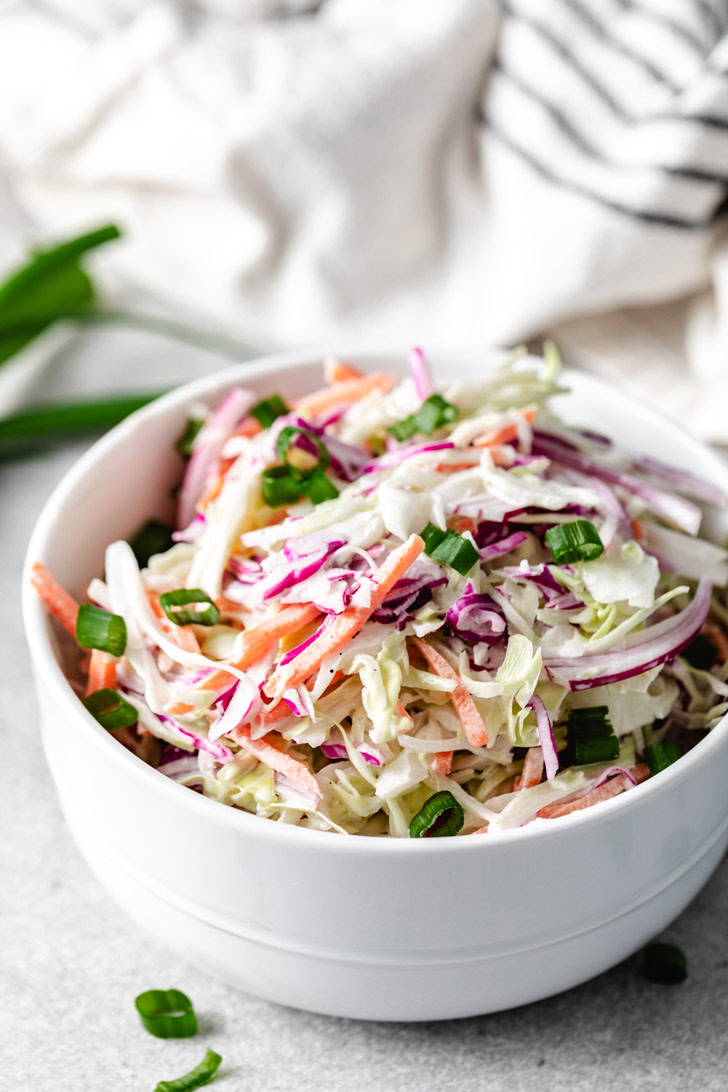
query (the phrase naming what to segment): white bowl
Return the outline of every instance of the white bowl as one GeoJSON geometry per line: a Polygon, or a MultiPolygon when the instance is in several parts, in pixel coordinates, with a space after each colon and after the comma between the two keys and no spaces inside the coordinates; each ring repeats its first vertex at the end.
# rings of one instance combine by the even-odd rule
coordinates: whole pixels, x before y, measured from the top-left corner
{"type": "MultiPolygon", "coordinates": [[[[64,644],[30,587],[25,572],[24,613],[40,705],[44,747],[66,819],[85,858],[102,883],[143,928],[186,958],[249,992],[296,1007],[339,1016],[386,1020],[424,1020],[459,1017],[499,1010],[551,995],[588,979],[628,956],[678,915],[712,874],[728,843],[728,720],[667,771],[605,804],[554,821],[490,836],[414,841],[347,837],[281,825],[214,802],[169,780],[121,747],[85,710],[64,676],[64,644]]],[[[31,538],[27,562],[42,560],[68,588],[80,594],[91,576],[101,574],[106,543],[132,533],[147,517],[168,515],[170,490],[181,469],[173,445],[186,419],[186,407],[201,398],[213,403],[235,383],[294,398],[320,383],[320,354],[278,356],[233,368],[188,385],[131,416],[94,446],[55,489],[31,538]]],[[[603,382],[579,373],[567,374],[574,391],[558,400],[564,417],[605,431],[632,447],[686,466],[728,490],[728,471],[718,457],[675,427],[603,382]]],[[[405,353],[347,357],[364,368],[404,370],[405,353]]],[[[482,358],[443,359],[439,373],[472,375],[483,368],[482,358]]]]}

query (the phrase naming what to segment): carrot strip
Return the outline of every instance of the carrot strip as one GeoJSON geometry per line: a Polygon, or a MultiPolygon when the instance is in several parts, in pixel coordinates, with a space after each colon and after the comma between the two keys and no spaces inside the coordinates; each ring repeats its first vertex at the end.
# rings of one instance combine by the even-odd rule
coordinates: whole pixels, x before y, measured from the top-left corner
{"type": "Polygon", "coordinates": [[[259,434],[262,430],[262,426],[256,418],[251,417],[243,421],[231,434],[231,436],[239,436],[251,438],[259,434]]]}
{"type": "MultiPolygon", "coordinates": [[[[544,818],[557,818],[584,809],[612,798],[632,787],[631,781],[623,774],[619,774],[583,796],[569,802],[547,805],[537,813],[537,817],[544,818]]],[[[649,777],[649,770],[646,765],[641,764],[632,768],[630,772],[638,783],[649,777]]]]}
{"type": "Polygon", "coordinates": [[[373,391],[378,390],[386,392],[392,389],[395,384],[395,378],[385,373],[376,373],[334,384],[309,395],[299,401],[296,405],[297,411],[304,417],[314,416],[332,407],[337,405],[357,402],[373,391]]]}
{"type": "Polygon", "coordinates": [[[467,531],[474,535],[476,531],[476,525],[474,520],[469,517],[459,517],[453,522],[452,529],[459,534],[462,534],[467,531]]]}
{"type": "Polygon", "coordinates": [[[721,661],[724,662],[728,660],[728,638],[720,625],[711,618],[707,618],[703,627],[702,632],[713,644],[716,648],[721,661]]]}
{"type": "Polygon", "coordinates": [[[396,711],[399,716],[408,720],[409,722],[409,728],[400,729],[400,734],[403,732],[408,732],[414,724],[413,718],[409,713],[400,700],[398,700],[396,704],[396,711]]]}
{"type": "MultiPolygon", "coordinates": [[[[243,640],[244,648],[240,657],[230,664],[238,670],[245,670],[268,651],[279,639],[299,629],[319,616],[319,610],[312,604],[292,604],[281,608],[278,614],[244,632],[243,640]]],[[[234,676],[224,669],[218,669],[201,681],[196,688],[203,690],[219,690],[232,685],[236,681],[234,676]]]]}
{"type": "Polygon", "coordinates": [[[37,562],[32,566],[31,584],[35,590],[45,603],[51,613],[74,639],[76,635],[76,623],[79,607],[77,602],[55,579],[46,567],[37,562]]]}
{"type": "Polygon", "coordinates": [[[433,770],[440,775],[447,776],[451,773],[452,767],[453,751],[447,752],[438,752],[433,755],[431,765],[433,770]]]}
{"type": "Polygon", "coordinates": [[[103,689],[114,689],[116,685],[116,659],[108,653],[98,649],[92,649],[89,664],[86,691],[86,696],[103,689]]]}
{"type": "Polygon", "coordinates": [[[178,647],[188,652],[200,653],[200,647],[196,636],[192,630],[186,627],[178,626],[169,621],[160,604],[158,595],[152,592],[148,592],[147,597],[153,612],[165,631],[178,647]]]}
{"type": "Polygon", "coordinates": [[[454,473],[473,468],[479,465],[479,463],[474,461],[462,461],[464,462],[452,463],[440,463],[436,465],[435,470],[438,473],[454,473]]]}
{"type": "Polygon", "coordinates": [[[488,732],[481,716],[472,698],[458,674],[441,653],[425,640],[418,638],[413,638],[414,643],[423,655],[434,672],[441,677],[457,681],[456,689],[450,693],[450,698],[462,723],[466,736],[471,746],[479,747],[489,743],[488,732]]]}
{"type": "Polygon", "coordinates": [[[522,773],[515,779],[513,788],[515,791],[534,787],[541,783],[544,767],[544,761],[542,752],[540,747],[533,747],[528,749],[524,762],[522,773]]]}
{"type": "Polygon", "coordinates": [[[235,737],[239,740],[243,747],[271,769],[289,778],[302,788],[307,794],[314,795],[317,801],[321,798],[321,790],[315,778],[304,763],[294,758],[271,743],[267,736],[254,740],[250,738],[250,726],[243,726],[235,730],[235,737]]]}
{"type": "Polygon", "coordinates": [[[354,366],[336,359],[328,359],[324,365],[324,374],[327,383],[332,384],[362,378],[363,373],[354,366]]]}
{"type": "Polygon", "coordinates": [[[405,543],[390,554],[376,574],[376,585],[371,594],[370,605],[366,607],[349,608],[335,617],[327,629],[292,662],[284,666],[278,666],[266,684],[265,693],[277,700],[285,689],[299,685],[314,674],[326,657],[337,651],[348,641],[354,637],[385,598],[395,584],[419,556],[424,548],[424,542],[418,535],[412,535],[405,543]]]}
{"type": "MultiPolygon", "coordinates": [[[[488,447],[495,445],[510,443],[518,439],[519,429],[517,424],[509,424],[501,428],[492,430],[477,437],[472,442],[475,447],[488,447]]],[[[521,415],[524,420],[531,423],[536,415],[536,407],[528,407],[521,411],[521,415]]]]}

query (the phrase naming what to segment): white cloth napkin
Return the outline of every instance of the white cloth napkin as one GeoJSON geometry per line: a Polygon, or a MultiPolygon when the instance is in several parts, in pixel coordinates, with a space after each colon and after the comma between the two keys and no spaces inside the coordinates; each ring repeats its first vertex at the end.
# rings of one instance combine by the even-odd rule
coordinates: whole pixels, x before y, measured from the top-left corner
{"type": "Polygon", "coordinates": [[[728,9],[724,0],[433,0],[382,0],[150,2],[134,0],[51,0],[38,10],[6,1],[0,8],[0,157],[19,199],[44,231],[55,233],[113,216],[128,228],[128,240],[113,259],[128,280],[186,310],[208,314],[265,347],[335,339],[366,343],[509,344],[553,331],[570,357],[618,377],[710,438],[728,440],[728,243],[721,213],[728,191],[728,9]]]}

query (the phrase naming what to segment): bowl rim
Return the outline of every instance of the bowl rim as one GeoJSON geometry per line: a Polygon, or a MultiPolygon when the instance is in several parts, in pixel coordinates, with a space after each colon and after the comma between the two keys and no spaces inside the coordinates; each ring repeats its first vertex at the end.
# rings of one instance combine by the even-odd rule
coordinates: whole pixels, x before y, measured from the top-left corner
{"type": "MultiPolygon", "coordinates": [[[[533,822],[523,827],[495,832],[488,838],[412,839],[388,837],[329,837],[336,832],[314,830],[265,818],[196,793],[161,774],[112,738],[79,701],[52,647],[50,620],[28,581],[33,562],[44,558],[56,519],[62,515],[66,500],[92,467],[112,450],[126,443],[141,425],[156,417],[163,417],[230,384],[284,370],[298,370],[321,361],[331,354],[329,346],[269,354],[229,366],[177,387],[138,410],[97,440],[61,478],[44,504],[30,538],[24,562],[22,580],[22,611],[26,637],[38,680],[49,686],[68,718],[76,722],[88,745],[105,748],[112,763],[127,763],[126,771],[143,785],[146,777],[150,792],[173,792],[178,804],[199,815],[199,822],[210,821],[233,825],[241,835],[290,840],[291,847],[308,845],[333,852],[346,846],[349,853],[399,853],[488,852],[487,848],[549,837],[566,836],[577,827],[601,824],[622,813],[641,807],[654,795],[664,793],[693,775],[695,768],[710,760],[713,751],[725,743],[728,733],[728,714],[683,757],[660,774],[601,804],[562,816],[557,823],[533,822]]],[[[728,493],[728,464],[676,422],[666,418],[638,398],[614,392],[637,407],[647,421],[670,430],[680,442],[711,463],[717,480],[728,493]]],[[[376,348],[336,348],[335,355],[366,367],[379,366],[399,355],[406,359],[407,348],[392,345],[376,348]]],[[[563,378],[599,392],[613,386],[598,375],[564,367],[563,378]]],[[[476,350],[484,358],[492,350],[476,350]]]]}

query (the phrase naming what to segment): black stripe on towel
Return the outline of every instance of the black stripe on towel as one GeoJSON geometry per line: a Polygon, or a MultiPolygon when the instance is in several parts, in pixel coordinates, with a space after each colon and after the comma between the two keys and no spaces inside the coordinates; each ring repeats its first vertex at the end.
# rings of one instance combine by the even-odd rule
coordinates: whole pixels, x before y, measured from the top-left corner
{"type": "Polygon", "coordinates": [[[668,76],[653,65],[652,62],[619,38],[613,36],[605,25],[596,18],[593,13],[576,0],[560,0],[564,7],[568,8],[597,39],[606,43],[610,49],[626,58],[649,75],[657,82],[667,87],[675,93],[680,90],[680,86],[668,76]]]}
{"type": "Polygon", "coordinates": [[[516,11],[504,0],[501,6],[504,12],[512,17],[514,22],[520,22],[528,27],[544,41],[548,44],[566,66],[579,75],[582,79],[612,112],[617,117],[622,121],[629,124],[637,122],[642,123],[653,120],[669,120],[679,122],[683,121],[723,131],[728,131],[728,118],[712,115],[702,114],[658,113],[638,117],[630,113],[615,99],[611,93],[574,54],[565,43],[554,34],[550,28],[536,19],[516,11]]]}
{"type": "Polygon", "coordinates": [[[685,231],[701,230],[709,226],[713,219],[713,214],[707,219],[694,220],[683,217],[634,208],[604,196],[586,186],[564,177],[515,141],[494,123],[486,113],[480,113],[480,120],[488,131],[503,145],[524,162],[540,177],[562,189],[580,196],[602,207],[647,224],[685,231]]]}
{"type": "Polygon", "coordinates": [[[564,136],[571,140],[578,149],[597,162],[616,171],[650,171],[678,178],[710,184],[723,186],[728,185],[728,173],[718,174],[696,168],[671,166],[658,164],[635,164],[611,159],[599,150],[559,109],[555,104],[545,98],[541,93],[503,66],[502,62],[496,61],[493,65],[493,70],[543,109],[552,119],[564,136]]]}

